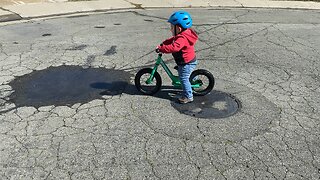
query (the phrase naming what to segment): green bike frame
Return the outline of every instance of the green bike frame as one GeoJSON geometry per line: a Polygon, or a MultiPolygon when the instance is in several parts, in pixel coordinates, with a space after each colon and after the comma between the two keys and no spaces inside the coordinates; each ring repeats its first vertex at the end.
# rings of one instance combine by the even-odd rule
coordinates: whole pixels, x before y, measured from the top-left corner
{"type": "MultiPolygon", "coordinates": [[[[164,69],[166,73],[167,73],[169,77],[172,81],[172,85],[175,87],[181,87],[181,82],[178,76],[173,75],[173,74],[165,63],[162,58],[162,54],[160,52],[158,55],[158,58],[156,59],[156,63],[153,69],[149,78],[147,79],[146,84],[151,84],[153,80],[155,72],[157,72],[157,70],[160,64],[164,69]]],[[[202,83],[196,80],[190,83],[192,88],[197,88],[201,87],[202,83]]]]}

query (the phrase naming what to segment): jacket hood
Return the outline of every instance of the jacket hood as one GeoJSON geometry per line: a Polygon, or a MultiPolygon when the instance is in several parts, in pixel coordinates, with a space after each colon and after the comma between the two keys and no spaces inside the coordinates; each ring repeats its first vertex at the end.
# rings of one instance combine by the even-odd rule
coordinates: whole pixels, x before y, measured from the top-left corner
{"type": "Polygon", "coordinates": [[[181,35],[185,37],[188,41],[190,45],[194,45],[195,43],[198,39],[198,35],[191,29],[186,29],[186,30],[180,33],[179,35],[181,35]]]}

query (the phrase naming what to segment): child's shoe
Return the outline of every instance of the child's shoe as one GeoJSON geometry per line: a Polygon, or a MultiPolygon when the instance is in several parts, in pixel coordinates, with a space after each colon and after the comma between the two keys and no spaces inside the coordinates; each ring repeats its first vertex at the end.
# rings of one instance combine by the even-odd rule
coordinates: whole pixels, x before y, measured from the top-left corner
{"type": "Polygon", "coordinates": [[[193,98],[182,97],[178,99],[179,103],[181,104],[185,104],[193,102],[193,98]]]}

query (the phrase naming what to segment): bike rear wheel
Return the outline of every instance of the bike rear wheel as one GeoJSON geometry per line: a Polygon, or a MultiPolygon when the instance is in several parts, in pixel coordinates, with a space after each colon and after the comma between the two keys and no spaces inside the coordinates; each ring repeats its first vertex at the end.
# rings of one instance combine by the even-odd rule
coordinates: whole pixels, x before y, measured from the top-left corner
{"type": "Polygon", "coordinates": [[[144,94],[148,95],[152,95],[159,91],[161,87],[162,83],[161,77],[160,76],[158,72],[156,72],[155,71],[154,76],[150,84],[147,83],[147,81],[150,77],[152,72],[152,69],[150,68],[146,68],[142,69],[136,74],[135,79],[135,85],[138,91],[139,91],[144,94]]]}
{"type": "Polygon", "coordinates": [[[193,94],[197,96],[203,96],[209,93],[210,93],[214,86],[215,82],[213,75],[208,71],[203,69],[199,69],[194,71],[193,71],[191,75],[190,76],[190,80],[191,84],[200,84],[200,87],[195,88],[191,88],[193,89],[193,94]]]}

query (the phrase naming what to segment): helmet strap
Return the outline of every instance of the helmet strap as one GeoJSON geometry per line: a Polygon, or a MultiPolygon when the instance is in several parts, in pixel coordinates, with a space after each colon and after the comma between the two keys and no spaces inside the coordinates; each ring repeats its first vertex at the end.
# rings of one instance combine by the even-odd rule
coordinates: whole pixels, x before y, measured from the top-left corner
{"type": "Polygon", "coordinates": [[[176,37],[177,34],[177,30],[176,32],[177,25],[174,25],[174,34],[176,37]]]}

